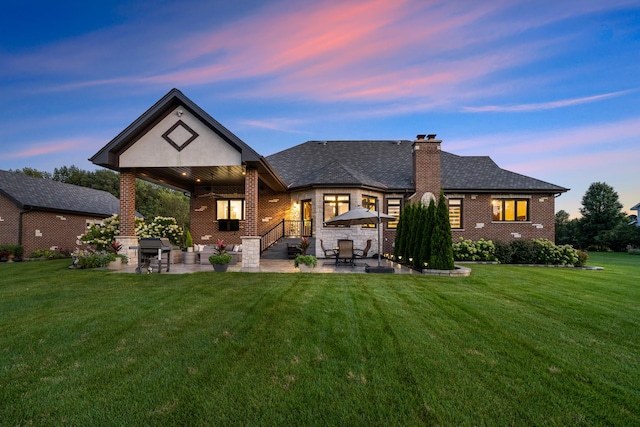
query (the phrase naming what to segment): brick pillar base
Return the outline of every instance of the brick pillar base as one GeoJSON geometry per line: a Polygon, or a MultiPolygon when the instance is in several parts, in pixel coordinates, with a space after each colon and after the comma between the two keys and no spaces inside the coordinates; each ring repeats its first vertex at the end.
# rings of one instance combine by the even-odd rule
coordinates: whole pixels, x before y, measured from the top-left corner
{"type": "Polygon", "coordinates": [[[260,263],[260,254],[261,238],[258,236],[242,236],[242,271],[259,271],[260,263]]]}

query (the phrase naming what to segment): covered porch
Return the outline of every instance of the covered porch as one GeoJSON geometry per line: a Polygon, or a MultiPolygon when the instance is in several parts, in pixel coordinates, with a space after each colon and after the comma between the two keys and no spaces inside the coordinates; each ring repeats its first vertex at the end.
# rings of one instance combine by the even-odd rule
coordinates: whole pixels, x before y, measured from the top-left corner
{"type": "Polygon", "coordinates": [[[224,240],[229,245],[242,245],[242,261],[239,268],[245,270],[255,270],[260,268],[261,234],[286,217],[290,202],[284,183],[263,157],[209,115],[178,90],[173,89],[131,124],[90,159],[94,164],[119,172],[120,176],[120,235],[116,238],[132,264],[137,264],[136,238],[135,231],[135,183],[137,178],[183,192],[190,197],[190,230],[195,244],[205,245],[224,240]]]}

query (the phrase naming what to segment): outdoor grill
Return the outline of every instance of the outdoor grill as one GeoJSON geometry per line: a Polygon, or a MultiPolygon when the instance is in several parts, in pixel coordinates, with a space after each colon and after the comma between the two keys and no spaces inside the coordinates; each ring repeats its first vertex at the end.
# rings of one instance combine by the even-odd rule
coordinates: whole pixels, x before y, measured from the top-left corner
{"type": "MultiPolygon", "coordinates": [[[[163,254],[168,254],[171,252],[171,243],[168,238],[140,238],[137,249],[138,251],[138,266],[136,269],[136,273],[141,273],[144,269],[148,273],[152,272],[152,262],[157,261],[157,272],[161,274],[163,254]]],[[[170,269],[170,263],[169,256],[167,255],[166,270],[168,273],[170,269]]]]}

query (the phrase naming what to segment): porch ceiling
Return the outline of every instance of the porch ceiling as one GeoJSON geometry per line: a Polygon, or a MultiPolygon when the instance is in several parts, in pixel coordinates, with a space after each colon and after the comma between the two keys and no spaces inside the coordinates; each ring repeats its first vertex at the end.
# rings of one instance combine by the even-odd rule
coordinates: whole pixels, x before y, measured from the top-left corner
{"type": "Polygon", "coordinates": [[[212,166],[210,167],[174,167],[152,168],[136,168],[136,175],[141,179],[158,184],[175,188],[184,191],[193,192],[196,186],[209,185],[244,185],[245,173],[245,166],[212,166]]]}

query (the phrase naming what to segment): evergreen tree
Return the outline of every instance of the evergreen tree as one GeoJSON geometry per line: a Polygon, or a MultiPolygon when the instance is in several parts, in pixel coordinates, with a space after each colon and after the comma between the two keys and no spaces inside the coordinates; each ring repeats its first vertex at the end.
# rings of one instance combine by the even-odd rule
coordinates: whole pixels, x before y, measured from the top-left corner
{"type": "Polygon", "coordinates": [[[623,206],[619,201],[618,195],[613,188],[605,183],[596,182],[591,184],[582,199],[583,206],[580,210],[582,217],[578,223],[579,234],[578,238],[580,246],[585,247],[590,245],[594,245],[601,249],[605,249],[606,247],[604,235],[608,232],[616,227],[625,217],[621,210],[623,206]]]}
{"type": "Polygon", "coordinates": [[[428,264],[431,252],[431,247],[430,247],[433,234],[434,222],[435,221],[436,209],[435,201],[431,199],[428,206],[423,210],[423,219],[424,223],[422,233],[422,240],[419,257],[420,259],[420,264],[415,265],[417,269],[421,270],[425,267],[425,263],[428,264]]]}
{"type": "Polygon", "coordinates": [[[447,201],[442,191],[437,205],[433,231],[430,248],[431,252],[428,266],[430,269],[445,270],[454,270],[453,247],[447,201]]]}

